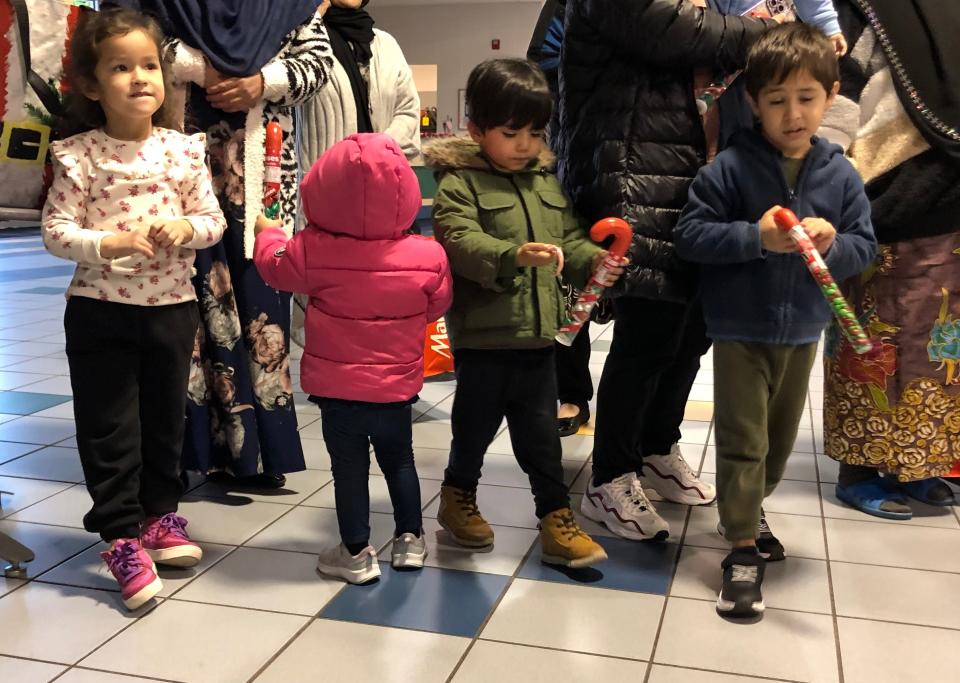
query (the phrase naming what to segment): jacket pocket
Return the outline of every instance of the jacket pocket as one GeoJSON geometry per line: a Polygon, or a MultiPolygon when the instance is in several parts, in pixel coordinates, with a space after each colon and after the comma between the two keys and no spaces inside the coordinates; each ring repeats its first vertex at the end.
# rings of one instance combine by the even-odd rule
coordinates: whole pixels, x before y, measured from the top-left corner
{"type": "Polygon", "coordinates": [[[563,239],[563,218],[569,207],[569,202],[565,195],[560,192],[549,190],[537,190],[536,192],[542,205],[541,214],[543,218],[543,225],[551,235],[559,240],[563,239]]]}
{"type": "Polygon", "coordinates": [[[505,192],[489,192],[478,194],[477,199],[479,208],[480,222],[485,232],[497,238],[513,241],[520,234],[518,226],[525,223],[519,213],[517,196],[513,193],[505,192]]]}

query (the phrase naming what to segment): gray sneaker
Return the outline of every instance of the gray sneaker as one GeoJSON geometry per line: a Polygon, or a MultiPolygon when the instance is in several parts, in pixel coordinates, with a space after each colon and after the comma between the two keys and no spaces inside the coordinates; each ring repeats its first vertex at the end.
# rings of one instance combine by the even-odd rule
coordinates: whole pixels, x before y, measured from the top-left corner
{"type": "Polygon", "coordinates": [[[341,578],[352,584],[363,584],[380,577],[380,570],[375,550],[369,545],[355,556],[351,556],[343,543],[320,552],[317,565],[317,571],[326,575],[341,578]]]}
{"type": "Polygon", "coordinates": [[[405,533],[393,540],[392,549],[392,565],[394,569],[405,568],[422,568],[426,557],[428,553],[426,544],[422,534],[419,538],[411,533],[405,533]]]}

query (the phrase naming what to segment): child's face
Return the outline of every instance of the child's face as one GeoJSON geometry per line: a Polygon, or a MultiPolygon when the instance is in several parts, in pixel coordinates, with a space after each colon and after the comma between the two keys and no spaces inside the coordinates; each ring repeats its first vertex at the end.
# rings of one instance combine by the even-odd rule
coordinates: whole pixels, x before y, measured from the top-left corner
{"type": "Polygon", "coordinates": [[[468,128],[473,140],[478,143],[486,156],[498,170],[513,172],[520,171],[539,155],[542,145],[543,131],[534,129],[529,124],[523,128],[517,129],[507,126],[499,126],[482,131],[470,121],[468,128]]]}
{"type": "Polygon", "coordinates": [[[829,94],[824,88],[806,69],[793,72],[781,83],[770,83],[761,89],[756,100],[749,98],[752,109],[759,120],[766,138],[788,158],[803,158],[811,147],[810,139],[820,127],[824,114],[831,105],[839,89],[839,83],[835,83],[829,94]]]}
{"type": "Polygon", "coordinates": [[[165,90],[158,48],[153,38],[138,29],[127,34],[106,39],[98,47],[99,57],[95,72],[96,82],[87,87],[84,94],[99,102],[105,114],[108,128],[123,129],[149,122],[154,114],[163,105],[165,90]]]}

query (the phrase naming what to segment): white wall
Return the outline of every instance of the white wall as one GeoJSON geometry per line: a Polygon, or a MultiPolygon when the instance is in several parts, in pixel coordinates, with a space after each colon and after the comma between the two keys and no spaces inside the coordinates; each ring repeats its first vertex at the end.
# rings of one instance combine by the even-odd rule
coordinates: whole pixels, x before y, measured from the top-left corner
{"type": "Polygon", "coordinates": [[[465,87],[468,75],[474,66],[485,59],[500,57],[524,57],[542,4],[541,0],[516,0],[508,4],[470,3],[435,5],[378,6],[377,0],[373,0],[366,8],[374,18],[377,27],[390,33],[398,40],[409,64],[438,64],[438,85],[437,98],[438,120],[443,121],[448,115],[457,122],[457,90],[465,87]],[[491,39],[500,39],[500,50],[491,50],[491,39]]]}

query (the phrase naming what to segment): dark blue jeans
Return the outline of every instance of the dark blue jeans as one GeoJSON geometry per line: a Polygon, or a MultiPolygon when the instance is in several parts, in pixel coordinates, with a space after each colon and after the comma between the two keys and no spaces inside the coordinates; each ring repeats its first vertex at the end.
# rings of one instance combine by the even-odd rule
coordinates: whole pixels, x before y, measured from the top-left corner
{"type": "Polygon", "coordinates": [[[321,409],[323,437],[331,457],[338,524],[342,542],[347,546],[367,544],[370,536],[368,479],[370,462],[369,453],[371,442],[378,463],[385,477],[394,511],[396,537],[406,532],[420,534],[422,525],[420,488],[414,461],[412,442],[412,413],[410,404],[381,404],[320,398],[316,401],[321,409]]]}

